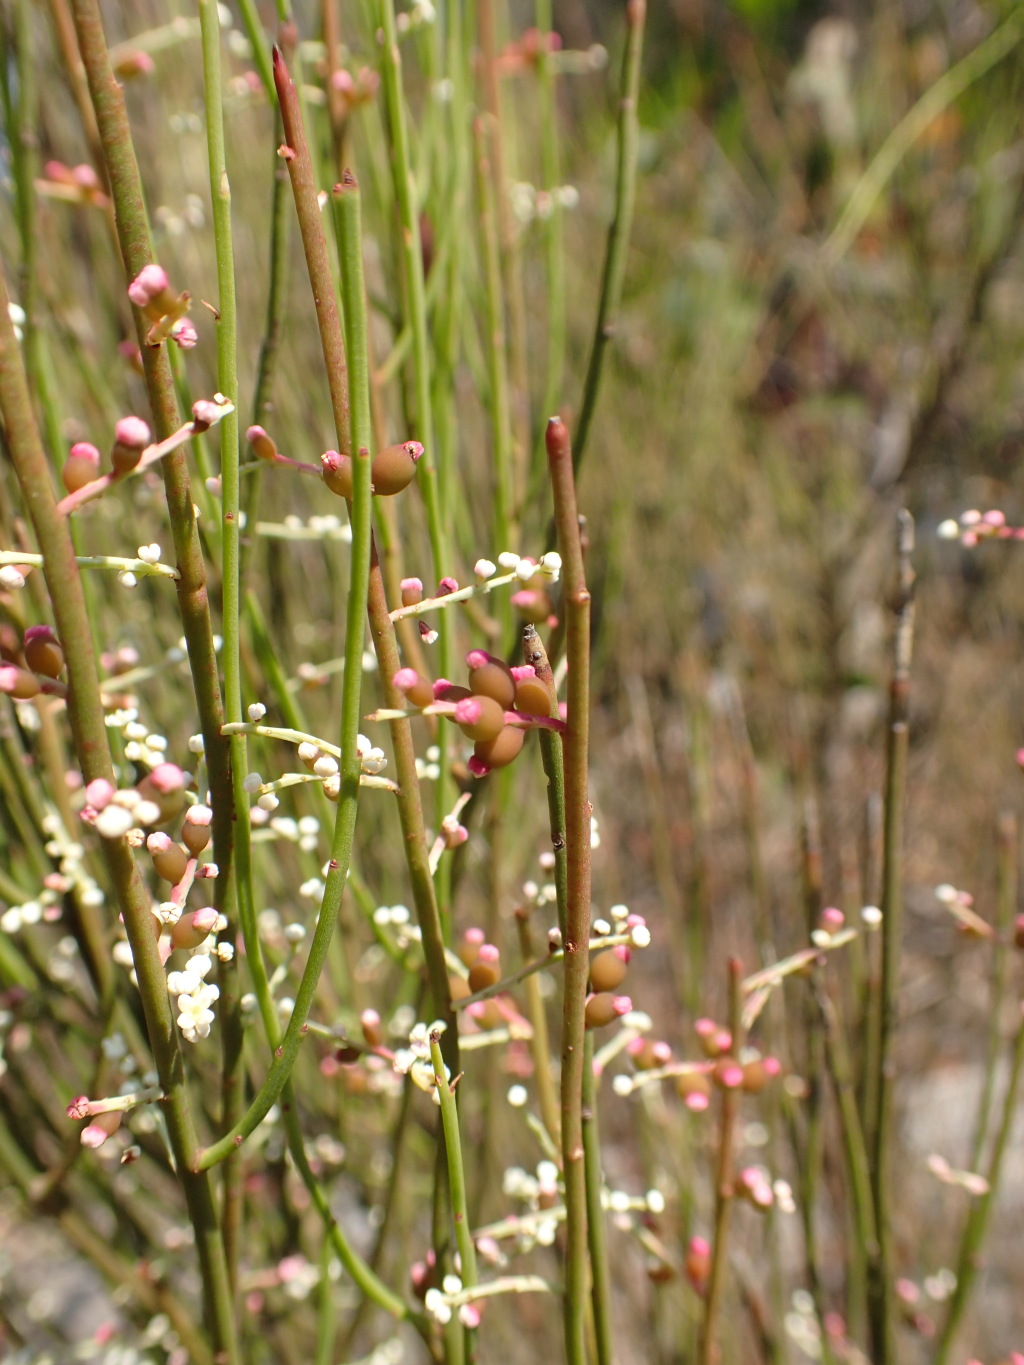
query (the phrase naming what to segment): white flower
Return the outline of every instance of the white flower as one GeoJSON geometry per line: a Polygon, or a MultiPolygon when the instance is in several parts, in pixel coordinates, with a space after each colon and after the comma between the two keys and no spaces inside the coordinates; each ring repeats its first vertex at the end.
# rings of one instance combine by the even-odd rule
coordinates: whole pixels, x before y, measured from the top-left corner
{"type": "Polygon", "coordinates": [[[108,839],[116,839],[123,836],[136,823],[132,812],[119,805],[112,803],[99,813],[94,823],[94,827],[101,836],[108,839]]]}
{"type": "Polygon", "coordinates": [[[481,558],[474,564],[474,574],[482,580],[486,580],[492,577],[496,571],[496,567],[493,562],[485,558],[481,558]]]}
{"type": "Polygon", "coordinates": [[[247,709],[247,714],[250,722],[257,723],[265,717],[266,713],[266,707],[261,703],[253,703],[247,709]]]}
{"type": "Polygon", "coordinates": [[[644,948],[650,945],[651,939],[651,934],[649,929],[644,925],[635,925],[630,932],[631,942],[634,947],[639,948],[644,948]]]}
{"type": "Polygon", "coordinates": [[[507,1098],[510,1105],[515,1108],[523,1107],[527,1102],[528,1096],[525,1086],[520,1085],[514,1085],[508,1091],[507,1098]]]}
{"type": "Polygon", "coordinates": [[[937,527],[937,534],[938,538],[949,540],[954,540],[959,538],[960,534],[960,527],[957,521],[953,519],[946,519],[937,527]]]}
{"type": "Polygon", "coordinates": [[[518,566],[520,559],[519,553],[507,551],[498,555],[498,564],[503,568],[510,571],[514,571],[518,566]]]}
{"type": "Polygon", "coordinates": [[[25,586],[25,578],[22,572],[14,565],[6,565],[0,568],[0,585],[10,589],[18,589],[25,586]]]}
{"type": "Polygon", "coordinates": [[[191,994],[179,996],[177,1003],[179,1012],[177,1022],[186,1040],[192,1042],[208,1036],[215,1016],[211,1006],[219,995],[218,986],[211,984],[203,984],[191,994]]]}
{"type": "Polygon", "coordinates": [[[379,774],[387,765],[387,760],[382,749],[374,747],[361,757],[362,770],[369,774],[379,774]]]}
{"type": "Polygon", "coordinates": [[[451,1321],[452,1311],[440,1290],[432,1288],[426,1292],[424,1303],[427,1313],[439,1323],[444,1325],[451,1321]]]}
{"type": "Polygon", "coordinates": [[[242,785],[244,790],[250,794],[258,792],[263,783],[263,779],[260,773],[256,771],[252,771],[246,775],[242,785]]]}
{"type": "Polygon", "coordinates": [[[159,563],[161,558],[161,548],[159,544],[154,542],[150,544],[139,546],[137,552],[138,559],[145,563],[152,564],[159,563]]]}
{"type": "Polygon", "coordinates": [[[190,752],[196,755],[204,753],[204,738],[200,732],[189,737],[187,745],[190,752]]]}

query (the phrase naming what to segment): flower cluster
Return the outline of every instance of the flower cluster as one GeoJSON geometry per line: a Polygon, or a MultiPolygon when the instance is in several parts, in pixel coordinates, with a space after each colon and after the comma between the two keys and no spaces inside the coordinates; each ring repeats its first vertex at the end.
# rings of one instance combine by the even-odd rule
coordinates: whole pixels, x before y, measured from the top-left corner
{"type": "MultiPolygon", "coordinates": [[[[441,1034],[446,1028],[444,1021],[436,1021],[430,1025],[420,1022],[415,1023],[409,1032],[408,1045],[395,1051],[393,1062],[394,1071],[408,1076],[419,1089],[431,1094],[437,1100],[435,1075],[431,1059],[430,1044],[431,1034],[441,1034]]],[[[448,1076],[447,1066],[444,1073],[448,1076]]]]}
{"type": "Polygon", "coordinates": [[[172,289],[166,272],[155,263],[144,267],[128,288],[129,300],[143,312],[152,325],[147,336],[147,344],[156,346],[169,337],[184,349],[191,349],[198,343],[198,337],[195,328],[186,318],[192,299],[187,290],[177,295],[172,289]]]}
{"type": "Polygon", "coordinates": [[[205,953],[195,953],[190,957],[184,970],[169,972],[167,979],[168,992],[177,998],[177,1023],[187,1041],[194,1042],[209,1035],[214,1016],[212,1005],[219,996],[219,989],[215,984],[207,983],[204,979],[212,967],[212,957],[205,953]]]}

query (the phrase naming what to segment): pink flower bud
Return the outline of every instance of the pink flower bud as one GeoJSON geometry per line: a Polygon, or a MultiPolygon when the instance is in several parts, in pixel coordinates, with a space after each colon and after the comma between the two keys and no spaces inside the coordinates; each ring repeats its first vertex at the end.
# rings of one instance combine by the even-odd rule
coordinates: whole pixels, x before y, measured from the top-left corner
{"type": "Polygon", "coordinates": [[[184,788],[185,782],[184,772],[175,764],[167,762],[157,765],[149,775],[149,781],[154,789],[163,796],[184,788]]]}
{"type": "Polygon", "coordinates": [[[459,587],[458,581],[453,577],[447,576],[440,579],[436,596],[442,597],[458,591],[459,587]]]}
{"type": "Polygon", "coordinates": [[[174,949],[192,949],[197,947],[216,929],[219,917],[215,907],[204,907],[191,914],[185,912],[171,929],[171,941],[174,949]]]}
{"type": "Polygon", "coordinates": [[[80,1141],[83,1146],[95,1150],[102,1146],[107,1139],[120,1127],[123,1116],[122,1111],[111,1111],[94,1115],[90,1122],[80,1133],[80,1141]]]}
{"type": "Polygon", "coordinates": [[[511,671],[514,681],[519,682],[529,680],[537,677],[536,671],[532,665],[519,665],[511,667],[511,671]]]}
{"type": "Polygon", "coordinates": [[[67,1107],[66,1113],[68,1118],[74,1120],[79,1120],[89,1116],[91,1109],[91,1102],[87,1096],[82,1095],[75,1098],[67,1107]]]}
{"type": "Polygon", "coordinates": [[[414,706],[421,708],[431,705],[434,700],[434,690],[432,684],[417,673],[414,669],[406,667],[398,670],[393,679],[394,686],[405,695],[414,706]]]}
{"type": "Polygon", "coordinates": [[[178,345],[182,349],[190,350],[196,347],[199,339],[198,334],[193,324],[187,318],[182,318],[172,327],[171,337],[178,345]]]}
{"type": "Polygon", "coordinates": [[[87,442],[78,442],[73,445],[61,470],[61,478],[67,492],[74,492],[99,477],[100,453],[95,446],[87,442]]]}
{"type": "Polygon", "coordinates": [[[259,458],[272,463],[276,458],[278,453],[275,443],[262,426],[252,425],[246,430],[246,439],[252,448],[254,453],[259,458]]]}
{"type": "Polygon", "coordinates": [[[97,447],[88,442],[83,441],[73,444],[69,452],[69,458],[87,460],[98,468],[101,458],[101,454],[97,447]]]}
{"type": "Polygon", "coordinates": [[[410,577],[402,580],[400,585],[402,605],[406,607],[415,605],[422,601],[423,593],[423,583],[419,578],[410,577]]]}
{"type": "Polygon", "coordinates": [[[119,420],[115,428],[115,439],[111,457],[113,470],[116,475],[123,475],[135,468],[150,440],[150,428],[141,418],[130,416],[119,420]]]}
{"type": "Polygon", "coordinates": [[[219,420],[222,410],[220,406],[211,400],[199,399],[192,406],[192,422],[194,431],[198,433],[207,430],[219,420]]]}
{"type": "Polygon", "coordinates": [[[7,664],[0,666],[0,692],[10,695],[16,700],[29,700],[40,693],[41,689],[39,682],[32,673],[15,665],[7,664]]]}
{"type": "Polygon", "coordinates": [[[156,320],[163,315],[164,309],[154,315],[150,310],[163,303],[170,294],[169,281],[165,271],[156,263],[145,266],[128,288],[128,295],[131,302],[156,320]]]}
{"type": "Polygon", "coordinates": [[[154,60],[150,54],[140,49],[127,54],[119,59],[114,67],[115,73],[121,80],[127,80],[152,74],[155,68],[154,60]]]}
{"type": "Polygon", "coordinates": [[[85,789],[86,800],[97,812],[102,810],[110,803],[117,789],[107,779],[97,778],[90,782],[85,789]]]}

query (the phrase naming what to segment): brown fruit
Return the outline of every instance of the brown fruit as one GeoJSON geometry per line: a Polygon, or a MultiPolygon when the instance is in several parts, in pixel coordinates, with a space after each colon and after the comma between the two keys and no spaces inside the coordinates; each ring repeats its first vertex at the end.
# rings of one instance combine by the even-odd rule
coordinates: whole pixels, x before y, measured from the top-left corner
{"type": "Polygon", "coordinates": [[[328,451],[321,455],[322,472],[324,483],[333,493],[348,499],[352,498],[352,467],[350,457],[335,451],[328,451]]]}
{"type": "Polygon", "coordinates": [[[516,683],[514,705],[516,710],[529,715],[550,715],[552,711],[551,697],[547,687],[538,677],[521,679],[516,683]]]}
{"type": "Polygon", "coordinates": [[[472,992],[466,979],[456,975],[452,975],[449,979],[449,988],[452,1001],[460,1000],[469,996],[472,992]]]}
{"type": "Polygon", "coordinates": [[[99,462],[99,454],[97,450],[95,459],[88,456],[70,454],[61,470],[61,478],[67,493],[75,493],[81,488],[97,479],[100,475],[99,462]]]}
{"type": "Polygon", "coordinates": [[[467,737],[475,741],[491,741],[497,738],[504,726],[504,708],[490,696],[480,695],[465,699],[458,705],[455,715],[456,722],[467,737]],[[475,714],[475,719],[468,718],[475,714]],[[467,718],[461,719],[464,714],[467,718]]]}
{"type": "Polygon", "coordinates": [[[469,689],[453,683],[448,683],[436,689],[436,700],[456,703],[473,695],[469,689]]]}
{"type": "Polygon", "coordinates": [[[474,749],[474,755],[494,770],[508,765],[517,757],[523,746],[525,735],[524,731],[513,726],[506,725],[493,740],[477,742],[474,749]]]}
{"type": "Polygon", "coordinates": [[[491,986],[500,980],[500,963],[496,961],[486,961],[482,962],[478,960],[469,970],[468,979],[470,993],[475,993],[491,986]]]}
{"type": "Polygon", "coordinates": [[[392,496],[405,489],[415,476],[417,462],[423,452],[423,446],[417,441],[408,441],[384,448],[372,459],[371,474],[374,494],[381,496],[392,496]]]}
{"type": "Polygon", "coordinates": [[[53,631],[47,626],[34,626],[25,631],[24,640],[24,655],[29,668],[35,672],[51,678],[57,678],[64,668],[64,658],[62,650],[53,631]]]}
{"type": "Polygon", "coordinates": [[[612,992],[619,986],[627,974],[628,962],[613,950],[608,949],[592,954],[590,964],[590,978],[592,989],[596,992],[612,992]]]}
{"type": "Polygon", "coordinates": [[[610,993],[600,993],[592,995],[587,1001],[585,1008],[585,1028],[592,1029],[603,1027],[613,1022],[619,1015],[614,998],[610,993]]]}
{"type": "Polygon", "coordinates": [[[514,705],[516,693],[516,685],[510,668],[504,661],[481,650],[474,650],[466,657],[469,668],[469,686],[474,695],[491,697],[505,709],[511,709],[514,705]]]}
{"type": "Polygon", "coordinates": [[[694,1096],[698,1096],[709,1099],[711,1094],[711,1083],[706,1074],[699,1072],[690,1072],[676,1076],[676,1088],[680,1098],[685,1101],[694,1096]]]}

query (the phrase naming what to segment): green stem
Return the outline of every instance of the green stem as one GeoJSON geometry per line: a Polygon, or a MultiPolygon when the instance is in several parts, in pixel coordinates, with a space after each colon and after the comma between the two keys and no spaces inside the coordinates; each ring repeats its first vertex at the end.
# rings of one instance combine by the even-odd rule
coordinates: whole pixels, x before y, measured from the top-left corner
{"type": "Polygon", "coordinates": [[[598,1119],[598,1087],[594,1071],[593,1034],[588,1032],[585,1038],[582,1104],[583,1138],[585,1161],[588,1241],[592,1273],[591,1296],[596,1344],[597,1365],[612,1365],[614,1358],[614,1345],[611,1321],[611,1278],[608,1256],[603,1195],[604,1184],[601,1161],[600,1134],[598,1119]]]}
{"type": "Polygon", "coordinates": [[[638,137],[638,103],[644,28],[646,15],[646,0],[627,0],[627,33],[622,72],[622,94],[619,107],[617,163],[614,212],[608,235],[597,315],[574,444],[574,459],[577,470],[582,459],[593,421],[601,382],[606,348],[616,332],[625,268],[626,254],[634,210],[638,137]]]}
{"type": "MultiPolygon", "coordinates": [[[[216,0],[199,0],[208,156],[218,287],[217,338],[218,389],[234,406],[220,425],[222,508],[222,617],[225,721],[242,721],[241,673],[240,506],[237,355],[237,315],[230,186],[226,161],[220,52],[221,30],[216,0]]],[[[244,786],[247,773],[246,737],[230,738],[234,834],[233,887],[240,916],[251,928],[245,939],[247,964],[254,979],[265,973],[258,935],[253,932],[255,921],[251,869],[249,798],[244,786]]],[[[224,1123],[231,1128],[242,1116],[242,1028],[238,1005],[238,966],[234,961],[222,975],[224,1047],[224,1123]]],[[[234,1153],[225,1164],[223,1176],[226,1245],[232,1282],[236,1280],[240,1228],[244,1207],[239,1155],[234,1153]]]]}
{"type": "Polygon", "coordinates": [[[883,844],[882,925],[880,1005],[877,1015],[877,1038],[873,1049],[877,1070],[873,1089],[875,1109],[866,1115],[865,1128],[871,1160],[871,1175],[878,1253],[868,1259],[868,1309],[872,1359],[879,1365],[896,1365],[896,1327],[892,1296],[892,1248],[890,1216],[893,1203],[889,1166],[892,1138],[893,1082],[892,1041],[897,1019],[903,900],[903,833],[909,736],[909,694],[914,622],[913,569],[914,522],[906,510],[899,513],[897,550],[899,575],[893,675],[890,688],[883,844]]]}
{"type": "Polygon", "coordinates": [[[487,139],[482,120],[478,119],[473,126],[477,160],[478,210],[482,243],[488,385],[487,397],[495,466],[495,513],[492,533],[495,545],[508,548],[515,536],[515,493],[512,463],[512,442],[505,316],[494,187],[487,152],[487,139]]]}
{"type": "Polygon", "coordinates": [[[586,1187],[582,1123],[582,1102],[584,1063],[584,1014],[589,966],[591,871],[591,812],[588,789],[590,618],[590,595],[586,583],[574,481],[572,453],[567,428],[559,418],[550,418],[546,438],[559,549],[563,567],[563,608],[566,618],[568,728],[562,737],[565,773],[566,919],[563,1001],[561,1092],[561,1133],[566,1205],[566,1258],[564,1308],[565,1351],[568,1365],[584,1365],[588,1262],[586,1187]]]}
{"type": "MultiPolygon", "coordinates": [[[[469,1218],[457,1103],[453,1089],[446,1072],[440,1046],[440,1035],[436,1030],[430,1036],[430,1048],[441,1111],[447,1162],[449,1195],[455,1232],[455,1238],[460,1260],[460,1276],[464,1289],[476,1288],[477,1272],[474,1243],[469,1218]]],[[[473,1359],[473,1329],[466,1328],[466,1359],[473,1359]]]]}

